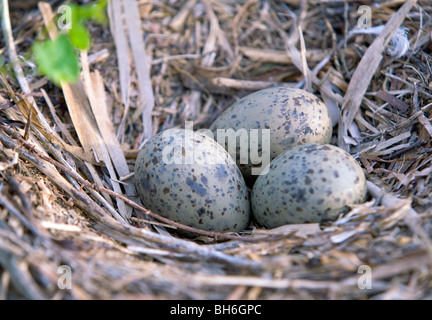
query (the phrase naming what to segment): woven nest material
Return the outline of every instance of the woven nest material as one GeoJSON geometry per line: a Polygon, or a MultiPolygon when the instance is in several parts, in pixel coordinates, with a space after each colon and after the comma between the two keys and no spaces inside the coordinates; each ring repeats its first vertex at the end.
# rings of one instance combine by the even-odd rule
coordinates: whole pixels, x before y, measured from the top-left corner
{"type": "Polygon", "coordinates": [[[44,3],[11,1],[8,17],[3,16],[0,51],[4,58],[0,95],[0,299],[432,299],[432,147],[431,143],[432,71],[432,2],[424,0],[388,1],[212,0],[112,1],[109,10],[110,26],[89,25],[93,40],[90,52],[81,52],[82,76],[80,82],[57,87],[39,75],[28,52],[34,40],[46,35],[45,28],[62,1],[44,3]],[[134,192],[132,173],[137,151],[150,136],[165,129],[182,126],[186,120],[194,121],[195,128],[207,127],[223,109],[247,94],[275,84],[306,89],[324,100],[336,123],[332,143],[349,151],[361,164],[367,174],[369,199],[335,221],[322,224],[288,225],[268,231],[253,224],[242,234],[221,234],[202,232],[192,239],[181,237],[172,228],[183,228],[142,208],[134,192]]]}

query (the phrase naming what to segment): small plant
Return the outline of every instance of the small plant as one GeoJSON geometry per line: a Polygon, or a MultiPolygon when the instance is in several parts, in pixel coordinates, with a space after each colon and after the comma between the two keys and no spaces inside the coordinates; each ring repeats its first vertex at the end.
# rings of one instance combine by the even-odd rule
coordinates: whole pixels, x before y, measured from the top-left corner
{"type": "Polygon", "coordinates": [[[40,72],[47,77],[54,83],[59,85],[63,82],[72,83],[77,81],[80,73],[79,61],[77,55],[77,50],[85,50],[89,48],[91,43],[91,36],[86,26],[86,22],[95,22],[103,24],[107,23],[106,8],[109,0],[101,0],[85,5],[78,5],[74,3],[60,7],[61,14],[57,18],[57,25],[61,30],[61,34],[55,39],[50,39],[34,43],[32,47],[36,64],[40,72]]]}

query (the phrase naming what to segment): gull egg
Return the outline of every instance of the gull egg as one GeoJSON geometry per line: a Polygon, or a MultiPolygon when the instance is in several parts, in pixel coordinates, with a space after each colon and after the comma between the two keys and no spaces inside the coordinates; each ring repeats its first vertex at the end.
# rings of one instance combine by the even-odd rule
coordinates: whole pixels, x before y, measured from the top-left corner
{"type": "Polygon", "coordinates": [[[154,136],[148,140],[140,151],[136,161],[135,170],[135,180],[138,193],[145,207],[158,214],[180,223],[203,230],[222,232],[239,232],[246,228],[249,220],[250,206],[248,191],[243,178],[234,160],[216,141],[201,133],[190,130],[180,129],[169,129],[154,136]]]}
{"type": "Polygon", "coordinates": [[[285,224],[298,223],[321,222],[325,220],[335,220],[340,213],[347,211],[350,205],[364,201],[366,196],[366,180],[362,169],[355,159],[345,151],[332,145],[324,144],[307,144],[295,147],[283,153],[274,159],[269,166],[269,172],[265,175],[260,175],[254,184],[251,199],[253,216],[259,224],[269,228],[277,227],[285,224]]]}
{"type": "Polygon", "coordinates": [[[314,95],[304,90],[284,87],[275,87],[258,91],[243,98],[232,105],[227,109],[214,121],[210,127],[214,134],[217,141],[228,150],[230,148],[236,152],[229,152],[236,160],[237,164],[247,181],[254,181],[268,163],[283,152],[297,145],[315,143],[325,144],[330,142],[332,135],[332,123],[326,107],[322,101],[314,95]],[[235,143],[235,150],[229,145],[235,143]]]}

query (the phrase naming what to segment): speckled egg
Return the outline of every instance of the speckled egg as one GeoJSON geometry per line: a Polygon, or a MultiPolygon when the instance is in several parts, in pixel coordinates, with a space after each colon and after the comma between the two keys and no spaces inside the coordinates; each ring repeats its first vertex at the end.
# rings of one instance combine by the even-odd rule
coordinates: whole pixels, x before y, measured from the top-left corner
{"type": "Polygon", "coordinates": [[[250,212],[250,205],[248,191],[243,178],[234,160],[216,141],[201,133],[190,130],[180,129],[169,129],[154,136],[148,140],[138,154],[135,166],[135,179],[138,193],[145,207],[154,212],[175,221],[186,225],[204,230],[222,232],[239,232],[246,228],[249,220],[250,212]]]}
{"type": "MultiPolygon", "coordinates": [[[[248,130],[255,129],[268,129],[270,143],[264,143],[259,137],[257,150],[262,153],[263,167],[281,153],[296,145],[311,143],[329,143],[332,135],[332,123],[325,105],[320,99],[304,90],[284,87],[275,87],[258,91],[247,96],[233,104],[218,117],[210,127],[217,141],[226,147],[228,139],[221,138],[218,129],[233,129],[236,134],[242,129],[248,130]]],[[[246,180],[255,180],[260,171],[251,172],[251,168],[262,165],[252,158],[252,153],[249,149],[249,161],[244,156],[241,162],[239,145],[235,157],[238,165],[246,180]]],[[[251,143],[254,139],[249,139],[251,143]]]]}
{"type": "Polygon", "coordinates": [[[328,144],[308,144],[295,147],[281,154],[270,163],[268,174],[259,176],[254,185],[251,198],[253,215],[258,223],[269,228],[277,227],[285,224],[317,222],[336,219],[339,214],[348,210],[348,205],[363,202],[366,196],[366,180],[362,169],[355,159],[342,149],[328,144]]]}

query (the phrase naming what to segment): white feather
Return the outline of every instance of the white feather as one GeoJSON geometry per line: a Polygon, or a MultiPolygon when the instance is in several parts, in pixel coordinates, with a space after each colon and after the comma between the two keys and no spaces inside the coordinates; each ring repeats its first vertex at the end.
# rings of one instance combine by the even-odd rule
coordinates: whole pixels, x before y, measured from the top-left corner
{"type": "MultiPolygon", "coordinates": [[[[387,49],[388,53],[394,57],[399,58],[405,55],[409,49],[410,45],[407,34],[408,29],[404,27],[399,27],[392,38],[391,42],[387,49]]],[[[373,34],[378,35],[384,30],[384,25],[380,26],[369,28],[363,28],[355,29],[350,32],[350,36],[357,34],[373,34]]]]}

